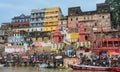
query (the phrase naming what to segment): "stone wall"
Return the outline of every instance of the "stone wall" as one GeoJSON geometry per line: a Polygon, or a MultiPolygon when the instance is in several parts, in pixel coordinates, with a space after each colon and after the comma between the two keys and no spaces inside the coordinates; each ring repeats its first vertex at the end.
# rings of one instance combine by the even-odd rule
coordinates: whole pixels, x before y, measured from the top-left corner
{"type": "Polygon", "coordinates": [[[78,58],[64,58],[64,65],[67,69],[68,67],[68,65],[71,64],[80,64],[81,60],[78,58]]]}

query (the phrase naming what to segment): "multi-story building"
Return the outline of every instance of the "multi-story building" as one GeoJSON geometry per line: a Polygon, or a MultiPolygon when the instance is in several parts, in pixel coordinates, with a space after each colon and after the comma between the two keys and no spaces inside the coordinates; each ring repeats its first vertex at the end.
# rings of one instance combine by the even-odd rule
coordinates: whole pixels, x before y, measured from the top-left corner
{"type": "Polygon", "coordinates": [[[101,32],[101,28],[103,31],[110,31],[111,29],[111,22],[110,9],[108,5],[104,3],[100,4],[97,4],[97,9],[94,11],[88,11],[84,12],[79,8],[81,7],[73,7],[68,9],[68,27],[70,32],[74,32],[73,31],[75,32],[79,30],[76,30],[77,26],[78,28],[80,24],[84,24],[85,28],[86,31],[90,31],[91,27],[92,29],[92,30],[96,32],[97,30],[97,32],[101,32]]]}
{"type": "MultiPolygon", "coordinates": [[[[35,41],[37,40],[39,36],[43,36],[44,38],[44,34],[41,32],[43,32],[43,28],[44,20],[45,9],[35,9],[31,11],[31,15],[30,18],[31,18],[29,31],[32,37],[32,40],[35,41]]],[[[43,40],[42,39],[41,37],[39,41],[43,40]]]]}
{"type": "MultiPolygon", "coordinates": [[[[94,11],[89,11],[83,12],[80,7],[72,7],[68,9],[68,31],[72,37],[73,35],[71,34],[77,33],[78,33],[79,30],[78,30],[81,24],[83,24],[86,32],[90,33],[92,35],[97,32],[97,33],[106,32],[110,31],[111,29],[111,15],[109,5],[104,3],[100,3],[102,4],[97,4],[96,8],[97,7],[98,8],[94,11]]],[[[73,37],[71,38],[78,39],[77,37],[73,37]]],[[[74,36],[79,35],[77,34],[74,36]]]]}
{"type": "Polygon", "coordinates": [[[49,8],[41,9],[36,9],[31,11],[31,16],[30,27],[30,31],[45,31],[43,32],[47,31],[50,31],[55,30],[58,25],[59,18],[62,16],[61,9],[57,7],[53,8],[49,8]]]}
{"type": "Polygon", "coordinates": [[[12,34],[10,30],[11,30],[10,23],[2,23],[1,27],[0,28],[0,43],[4,43],[7,42],[8,36],[10,36],[12,34]]]}
{"type": "Polygon", "coordinates": [[[64,42],[68,44],[71,44],[69,43],[68,42],[69,38],[70,40],[70,34],[68,32],[68,16],[62,16],[59,20],[59,28],[61,32],[64,36],[63,41],[64,42]]]}
{"type": "Polygon", "coordinates": [[[30,30],[28,30],[32,33],[30,34],[35,36],[32,36],[36,38],[33,40],[38,40],[42,41],[46,39],[47,37],[47,41],[51,36],[50,35],[51,31],[55,30],[58,25],[59,18],[62,16],[61,9],[57,7],[53,8],[49,8],[41,9],[36,9],[31,11],[31,17],[30,26],[30,30]]]}
{"type": "Polygon", "coordinates": [[[12,30],[13,28],[14,36],[19,35],[23,36],[24,35],[25,35],[24,31],[25,32],[29,31],[29,28],[30,16],[26,16],[23,14],[19,15],[21,16],[17,16],[13,18],[12,19],[11,26],[12,30]]]}
{"type": "Polygon", "coordinates": [[[66,16],[64,16],[60,18],[59,21],[58,25],[59,25],[60,30],[62,30],[63,32],[64,28],[67,28],[68,26],[68,17],[66,16]]]}
{"type": "Polygon", "coordinates": [[[31,11],[31,15],[30,19],[31,17],[30,26],[30,32],[37,31],[43,31],[44,18],[45,10],[46,9],[35,9],[31,11]]]}
{"type": "Polygon", "coordinates": [[[44,31],[52,31],[57,29],[55,28],[59,25],[58,24],[59,19],[62,15],[61,9],[57,7],[53,8],[47,8],[45,9],[45,13],[44,26],[44,31]]]}
{"type": "Polygon", "coordinates": [[[3,29],[10,29],[11,28],[10,25],[12,23],[6,22],[8,23],[2,23],[1,27],[0,28],[3,29]]]}

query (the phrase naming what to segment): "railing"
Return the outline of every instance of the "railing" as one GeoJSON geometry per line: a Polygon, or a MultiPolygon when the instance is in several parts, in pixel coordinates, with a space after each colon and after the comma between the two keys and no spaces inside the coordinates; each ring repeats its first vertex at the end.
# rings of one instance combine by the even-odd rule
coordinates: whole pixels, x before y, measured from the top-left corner
{"type": "Polygon", "coordinates": [[[65,40],[63,40],[63,42],[69,45],[70,45],[70,42],[69,42],[65,40]]]}
{"type": "Polygon", "coordinates": [[[45,42],[47,43],[43,42],[39,42],[43,45],[41,46],[52,46],[52,43],[50,42],[45,42]]]}

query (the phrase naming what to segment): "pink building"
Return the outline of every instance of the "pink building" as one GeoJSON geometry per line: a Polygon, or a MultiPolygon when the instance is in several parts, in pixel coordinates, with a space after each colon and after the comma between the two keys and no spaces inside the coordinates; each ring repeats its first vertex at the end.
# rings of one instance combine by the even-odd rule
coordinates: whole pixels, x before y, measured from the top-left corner
{"type": "Polygon", "coordinates": [[[70,19],[72,20],[68,20],[68,25],[69,23],[68,27],[68,31],[71,33],[72,32],[77,32],[78,22],[79,21],[74,20],[70,19]]]}
{"type": "Polygon", "coordinates": [[[88,34],[88,33],[85,32],[84,25],[82,23],[79,28],[79,41],[81,42],[85,42],[86,38],[88,34]]]}
{"type": "Polygon", "coordinates": [[[55,30],[54,35],[53,41],[54,39],[54,43],[58,43],[62,41],[63,37],[63,36],[60,31],[59,28],[56,28],[56,32],[55,30]]]}

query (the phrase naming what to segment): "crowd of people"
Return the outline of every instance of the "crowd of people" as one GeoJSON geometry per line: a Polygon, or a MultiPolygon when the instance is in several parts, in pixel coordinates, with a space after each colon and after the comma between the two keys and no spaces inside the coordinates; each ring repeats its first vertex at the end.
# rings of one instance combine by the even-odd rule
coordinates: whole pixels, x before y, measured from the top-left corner
{"type": "Polygon", "coordinates": [[[114,55],[110,56],[106,54],[101,54],[103,55],[97,55],[88,57],[84,55],[85,56],[80,57],[81,59],[81,64],[90,65],[95,66],[99,66],[112,67],[120,67],[120,55],[114,55]]]}
{"type": "MultiPolygon", "coordinates": [[[[0,64],[4,64],[8,65],[12,64],[12,66],[19,65],[19,66],[23,65],[28,66],[26,65],[30,66],[34,66],[39,63],[41,62],[48,63],[54,63],[54,59],[55,55],[56,55],[59,53],[55,54],[50,54],[46,52],[39,54],[35,52],[34,54],[29,54],[25,53],[27,54],[14,53],[4,54],[0,54],[0,64]]],[[[79,62],[82,64],[95,66],[99,66],[112,67],[120,67],[120,55],[111,55],[111,56],[106,53],[101,53],[103,54],[95,55],[97,54],[92,55],[92,53],[90,56],[82,55],[80,53],[80,57],[79,57],[81,61],[79,62]]],[[[75,53],[70,53],[72,54],[69,56],[65,55],[67,54],[65,53],[62,54],[67,56],[64,57],[76,57],[78,56],[74,54],[76,53],[73,51],[75,53]]],[[[62,50],[61,52],[63,52],[62,50]]]]}
{"type": "MultiPolygon", "coordinates": [[[[8,53],[10,54],[0,54],[0,64],[4,64],[8,65],[12,64],[12,66],[16,66],[15,65],[19,66],[23,65],[27,66],[28,65],[35,66],[36,63],[43,62],[47,62],[49,57],[51,56],[45,53],[43,54],[36,54],[38,53],[30,54],[24,54],[14,53],[16,54],[12,53],[8,53]]],[[[49,60],[50,60],[50,59],[49,58],[49,60]]]]}

